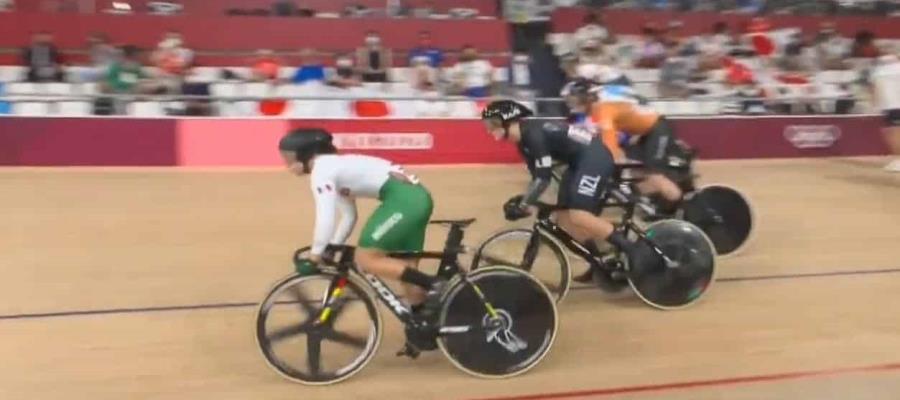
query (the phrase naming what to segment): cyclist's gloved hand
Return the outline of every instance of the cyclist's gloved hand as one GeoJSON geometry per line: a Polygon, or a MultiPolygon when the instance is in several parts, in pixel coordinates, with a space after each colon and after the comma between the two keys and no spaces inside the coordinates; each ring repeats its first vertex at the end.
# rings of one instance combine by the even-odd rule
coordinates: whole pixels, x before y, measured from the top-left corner
{"type": "Polygon", "coordinates": [[[530,213],[527,208],[521,207],[522,195],[518,195],[511,198],[504,203],[503,209],[505,218],[509,221],[514,221],[519,219],[524,218],[530,215],[530,213]]]}

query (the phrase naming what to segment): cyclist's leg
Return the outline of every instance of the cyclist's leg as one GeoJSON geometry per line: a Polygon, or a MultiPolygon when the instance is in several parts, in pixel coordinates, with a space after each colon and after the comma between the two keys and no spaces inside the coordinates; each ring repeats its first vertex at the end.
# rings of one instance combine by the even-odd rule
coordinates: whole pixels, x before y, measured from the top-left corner
{"type": "Polygon", "coordinates": [[[585,273],[573,278],[576,282],[587,283],[593,280],[594,271],[600,267],[600,260],[601,254],[596,244],[596,240],[608,241],[614,230],[614,225],[609,221],[599,216],[602,209],[602,201],[603,191],[614,171],[613,159],[607,148],[600,143],[596,148],[592,143],[590,150],[592,154],[581,158],[577,166],[571,166],[567,171],[567,175],[560,186],[558,204],[565,208],[557,214],[557,223],[576,240],[583,244],[594,257],[588,260],[591,266],[585,273]]]}
{"type": "Polygon", "coordinates": [[[419,289],[409,291],[411,305],[422,302],[424,291],[430,289],[434,282],[434,278],[417,270],[417,263],[388,257],[387,252],[404,251],[421,251],[424,243],[425,230],[433,208],[433,203],[430,195],[424,187],[390,179],[382,190],[382,203],[370,217],[361,233],[356,258],[357,263],[368,272],[382,277],[401,281],[405,287],[415,287],[419,289]]]}
{"type": "Polygon", "coordinates": [[[558,222],[560,226],[576,239],[583,243],[595,239],[606,240],[615,228],[611,222],[599,216],[602,209],[602,195],[615,168],[611,154],[599,139],[594,139],[591,144],[583,153],[577,164],[570,166],[560,185],[558,202],[564,209],[558,213],[558,222]]]}
{"type": "Polygon", "coordinates": [[[669,163],[669,158],[677,144],[670,125],[666,120],[661,118],[651,130],[640,140],[642,159],[648,171],[647,176],[638,185],[638,189],[647,196],[657,195],[666,201],[666,208],[674,207],[681,201],[683,193],[679,185],[670,178],[671,173],[669,163]]]}

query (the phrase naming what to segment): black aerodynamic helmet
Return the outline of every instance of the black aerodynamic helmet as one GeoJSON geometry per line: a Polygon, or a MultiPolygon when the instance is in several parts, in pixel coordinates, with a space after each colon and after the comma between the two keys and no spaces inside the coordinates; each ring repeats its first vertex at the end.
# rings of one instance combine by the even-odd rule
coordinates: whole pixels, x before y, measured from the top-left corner
{"type": "Polygon", "coordinates": [[[279,142],[279,151],[295,152],[297,160],[305,164],[315,155],[336,153],[336,148],[333,143],[333,136],[327,131],[320,128],[298,128],[283,136],[279,142]]]}
{"type": "Polygon", "coordinates": [[[510,100],[498,100],[490,103],[482,112],[482,120],[499,119],[504,126],[506,126],[511,122],[532,116],[533,112],[525,106],[517,102],[510,100]]]}
{"type": "Polygon", "coordinates": [[[600,86],[599,83],[587,78],[577,78],[564,86],[561,92],[561,96],[565,97],[568,96],[575,96],[579,97],[586,96],[596,96],[597,91],[600,86]]]}

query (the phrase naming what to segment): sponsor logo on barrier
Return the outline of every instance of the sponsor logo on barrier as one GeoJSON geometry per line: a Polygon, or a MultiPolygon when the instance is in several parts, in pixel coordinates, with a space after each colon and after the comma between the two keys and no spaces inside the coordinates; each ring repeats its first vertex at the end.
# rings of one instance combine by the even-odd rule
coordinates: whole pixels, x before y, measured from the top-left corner
{"type": "Polygon", "coordinates": [[[335,146],[340,149],[350,150],[369,149],[396,150],[425,150],[434,148],[433,137],[430,133],[334,133],[335,146]]]}
{"type": "Polygon", "coordinates": [[[788,125],[784,131],[784,137],[795,147],[799,149],[824,148],[831,147],[841,136],[841,131],[839,127],[834,125],[788,125]]]}

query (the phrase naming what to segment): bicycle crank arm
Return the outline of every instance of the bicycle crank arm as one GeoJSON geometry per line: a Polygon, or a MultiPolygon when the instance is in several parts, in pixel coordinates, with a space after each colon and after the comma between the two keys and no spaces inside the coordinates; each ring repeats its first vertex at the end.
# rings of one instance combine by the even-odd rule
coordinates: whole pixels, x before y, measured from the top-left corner
{"type": "Polygon", "coordinates": [[[456,334],[468,333],[474,329],[472,326],[467,325],[465,326],[449,326],[441,327],[438,332],[438,336],[444,336],[456,334]]]}

